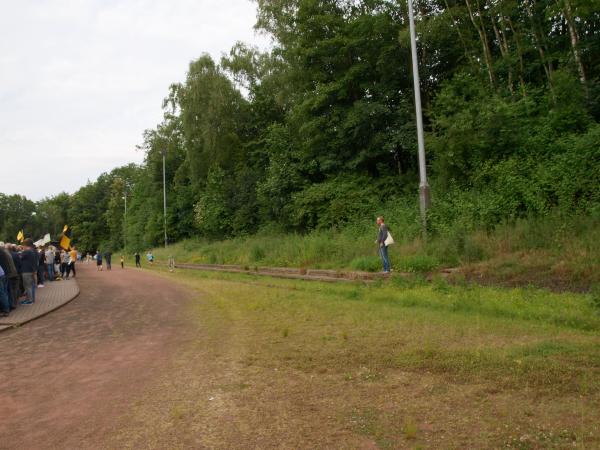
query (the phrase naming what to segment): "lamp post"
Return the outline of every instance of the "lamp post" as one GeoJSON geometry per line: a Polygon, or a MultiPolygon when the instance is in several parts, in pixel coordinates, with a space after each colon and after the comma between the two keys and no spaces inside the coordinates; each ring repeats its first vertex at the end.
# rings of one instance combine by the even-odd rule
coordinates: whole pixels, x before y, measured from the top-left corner
{"type": "Polygon", "coordinates": [[[418,146],[419,167],[420,183],[419,188],[420,210],[424,234],[425,234],[427,222],[427,211],[430,206],[430,192],[426,172],[425,152],[423,126],[421,102],[420,89],[420,85],[416,44],[416,35],[414,21],[413,7],[412,0],[408,0],[409,25],[410,31],[413,77],[416,115],[418,146]]]}
{"type": "Polygon", "coordinates": [[[161,150],[162,157],[163,173],[163,208],[164,230],[164,244],[166,249],[168,244],[167,237],[167,220],[166,213],[167,209],[166,196],[166,173],[165,164],[166,152],[166,148],[161,150]]]}
{"type": "Polygon", "coordinates": [[[127,232],[127,199],[126,190],[124,190],[124,197],[123,195],[124,203],[124,229],[123,233],[124,245],[124,250],[126,254],[127,252],[126,238],[127,232]]]}

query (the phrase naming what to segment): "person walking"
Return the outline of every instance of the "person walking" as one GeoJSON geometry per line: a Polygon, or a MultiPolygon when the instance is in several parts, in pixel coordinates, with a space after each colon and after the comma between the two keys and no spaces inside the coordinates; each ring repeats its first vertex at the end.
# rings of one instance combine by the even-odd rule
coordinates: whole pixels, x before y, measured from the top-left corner
{"type": "Polygon", "coordinates": [[[70,259],[68,272],[72,271],[73,275],[73,277],[76,277],[76,270],[75,266],[78,259],[78,253],[76,247],[72,247],[71,251],[69,253],[70,259]]]}
{"type": "Polygon", "coordinates": [[[50,281],[54,281],[55,276],[54,271],[54,267],[55,253],[53,248],[49,246],[46,250],[45,255],[45,260],[48,277],[49,282],[50,281]]]}
{"type": "Polygon", "coordinates": [[[169,255],[168,260],[168,267],[170,272],[174,272],[175,266],[175,261],[173,256],[171,255],[169,255]]]}
{"type": "Polygon", "coordinates": [[[122,269],[124,269],[124,257],[122,254],[120,257],[120,264],[122,269]]]}
{"type": "Polygon", "coordinates": [[[24,290],[26,294],[26,299],[20,302],[23,305],[30,305],[35,302],[36,276],[39,262],[39,258],[37,253],[34,249],[33,241],[29,238],[24,240],[23,244],[24,250],[22,251],[20,256],[24,290]]]}
{"type": "Polygon", "coordinates": [[[108,253],[107,251],[104,255],[106,262],[106,266],[107,270],[112,270],[111,264],[111,260],[112,254],[110,251],[108,253]]]}
{"type": "Polygon", "coordinates": [[[103,270],[102,263],[102,255],[98,250],[96,253],[96,262],[98,272],[103,270]]]}
{"type": "Polygon", "coordinates": [[[141,257],[139,253],[137,251],[134,255],[135,259],[135,262],[136,268],[141,268],[141,257]]]}
{"type": "Polygon", "coordinates": [[[379,216],[376,221],[378,228],[378,233],[376,242],[379,248],[379,254],[383,264],[383,273],[390,273],[390,265],[387,246],[386,241],[389,233],[387,225],[386,225],[383,217],[379,216]]]}

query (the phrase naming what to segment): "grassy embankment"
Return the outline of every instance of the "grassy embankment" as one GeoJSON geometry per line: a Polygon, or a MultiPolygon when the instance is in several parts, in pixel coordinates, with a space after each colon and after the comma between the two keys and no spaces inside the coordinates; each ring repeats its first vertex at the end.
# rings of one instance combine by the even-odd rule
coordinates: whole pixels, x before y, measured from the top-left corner
{"type": "Polygon", "coordinates": [[[139,432],[122,437],[130,446],[149,438],[159,446],[191,443],[234,447],[377,448],[593,448],[600,447],[600,306],[590,294],[555,293],[534,289],[502,289],[469,285],[449,285],[441,279],[429,284],[393,276],[390,283],[339,285],[181,270],[164,276],[193,288],[196,295],[188,315],[197,322],[198,340],[179,356],[178,375],[159,380],[160,394],[166,390],[171,400],[156,404],[164,397],[151,394],[148,402],[142,402],[129,423],[141,423],[139,432]],[[189,440],[200,426],[204,430],[198,440],[189,440]]]}
{"type": "MultiPolygon", "coordinates": [[[[419,228],[413,223],[395,224],[393,219],[388,220],[397,243],[389,249],[394,271],[425,272],[439,268],[461,266],[464,277],[482,282],[507,285],[533,285],[561,290],[589,290],[600,282],[600,221],[590,218],[571,218],[566,221],[553,217],[548,218],[523,220],[499,226],[489,231],[466,231],[456,228],[430,236],[427,242],[417,237],[419,228]]],[[[170,246],[168,250],[159,247],[154,251],[157,258],[164,261],[170,253],[180,262],[223,264],[236,264],[250,267],[259,266],[278,266],[376,271],[381,268],[374,241],[376,230],[371,224],[359,224],[337,231],[316,231],[306,235],[292,234],[279,235],[263,234],[220,241],[186,240],[170,246]]]]}

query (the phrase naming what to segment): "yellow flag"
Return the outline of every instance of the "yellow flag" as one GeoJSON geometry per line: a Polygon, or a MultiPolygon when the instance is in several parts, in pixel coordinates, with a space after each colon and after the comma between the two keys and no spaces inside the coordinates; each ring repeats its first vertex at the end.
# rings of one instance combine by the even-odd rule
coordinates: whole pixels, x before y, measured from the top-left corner
{"type": "Polygon", "coordinates": [[[71,242],[71,231],[68,226],[69,225],[64,225],[63,230],[63,232],[61,238],[59,242],[60,247],[67,251],[70,250],[71,246],[70,244],[71,242]]]}
{"type": "Polygon", "coordinates": [[[24,239],[24,235],[22,230],[20,230],[17,235],[17,241],[21,243],[24,239]]]}

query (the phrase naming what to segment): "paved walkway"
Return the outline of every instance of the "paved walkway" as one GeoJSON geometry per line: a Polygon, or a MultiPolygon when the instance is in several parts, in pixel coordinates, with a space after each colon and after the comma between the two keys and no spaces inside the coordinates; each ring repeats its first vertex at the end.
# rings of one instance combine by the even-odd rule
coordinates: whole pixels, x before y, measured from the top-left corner
{"type": "Polygon", "coordinates": [[[153,383],[163,379],[163,372],[169,369],[183,345],[195,340],[195,322],[190,319],[188,290],[148,271],[129,269],[97,272],[95,266],[83,264],[77,270],[77,282],[57,282],[53,289],[63,290],[69,285],[80,287],[81,293],[75,301],[26,325],[0,333],[0,372],[3,376],[3,384],[0,390],[0,450],[51,450],[64,449],[91,450],[124,448],[111,441],[122,427],[130,427],[129,421],[120,418],[133,407],[147,389],[161,389],[153,383]]]}
{"type": "Polygon", "coordinates": [[[19,326],[44,315],[68,303],[76,297],[79,293],[79,286],[75,279],[51,282],[46,283],[44,288],[40,288],[36,289],[36,302],[31,305],[20,305],[16,310],[12,311],[8,317],[0,318],[0,331],[8,329],[15,326],[19,326]]]}

